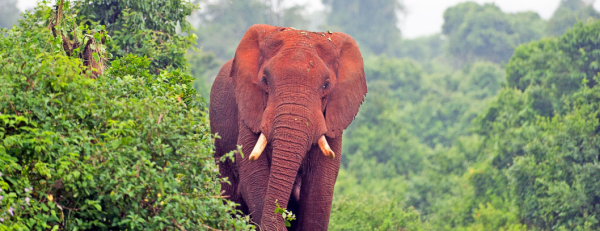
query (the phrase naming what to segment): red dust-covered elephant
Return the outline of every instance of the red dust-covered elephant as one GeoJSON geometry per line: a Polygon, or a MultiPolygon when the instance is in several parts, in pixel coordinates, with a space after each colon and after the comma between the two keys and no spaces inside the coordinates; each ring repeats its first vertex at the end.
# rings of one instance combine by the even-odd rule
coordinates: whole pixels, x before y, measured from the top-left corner
{"type": "Polygon", "coordinates": [[[222,183],[222,189],[229,199],[240,204],[240,209],[264,230],[286,230],[282,216],[274,213],[276,202],[296,214],[297,220],[292,222],[291,230],[327,230],[335,183],[340,165],[343,130],[351,123],[357,113],[367,91],[362,57],[355,41],[345,33],[313,32],[266,25],[254,25],[247,31],[236,50],[235,57],[222,67],[211,89],[210,102],[210,124],[213,133],[222,137],[215,141],[216,150],[215,157],[219,158],[242,144],[243,156],[237,152],[234,163],[228,160],[218,164],[221,175],[229,179],[230,184],[222,183]]]}

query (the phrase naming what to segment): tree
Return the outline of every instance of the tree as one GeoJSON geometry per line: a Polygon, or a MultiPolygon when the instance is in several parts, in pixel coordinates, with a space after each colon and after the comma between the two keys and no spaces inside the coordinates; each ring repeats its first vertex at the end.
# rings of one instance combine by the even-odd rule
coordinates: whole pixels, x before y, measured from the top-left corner
{"type": "Polygon", "coordinates": [[[80,10],[81,18],[83,22],[93,21],[103,25],[113,41],[107,50],[116,58],[123,57],[127,54],[133,54],[150,58],[151,62],[150,68],[154,74],[158,74],[160,69],[173,68],[186,69],[185,55],[189,48],[195,41],[195,36],[191,32],[193,27],[185,19],[198,7],[187,1],[176,0],[160,1],[142,0],[138,1],[128,0],[86,0],[75,2],[80,10]]]}
{"type": "Polygon", "coordinates": [[[194,83],[194,87],[201,96],[208,102],[209,100],[211,85],[217,75],[213,72],[221,67],[221,63],[218,62],[214,54],[200,51],[193,51],[188,53],[186,58],[188,63],[190,67],[190,72],[195,79],[194,83]]]}
{"type": "Polygon", "coordinates": [[[198,38],[197,42],[203,51],[216,53],[215,54],[219,60],[230,60],[233,56],[237,45],[249,27],[255,24],[268,24],[276,26],[303,28],[307,27],[307,21],[299,14],[303,7],[295,6],[287,9],[282,7],[282,0],[276,5],[273,1],[247,0],[219,0],[212,3],[208,4],[200,14],[200,23],[197,34],[198,38]]]}
{"type": "Polygon", "coordinates": [[[459,84],[458,89],[466,94],[478,99],[483,99],[496,96],[504,83],[505,77],[504,71],[497,64],[486,62],[476,62],[469,67],[464,69],[464,74],[459,84]]]}
{"type": "Polygon", "coordinates": [[[595,1],[573,0],[561,0],[560,4],[548,22],[547,31],[547,35],[559,36],[563,34],[567,29],[572,27],[577,21],[582,21],[584,22],[591,18],[594,19],[600,19],[600,12],[595,10],[592,4],[595,1]]]}
{"type": "Polygon", "coordinates": [[[363,50],[367,50],[376,54],[386,53],[390,49],[395,47],[391,44],[397,43],[401,37],[400,29],[397,27],[398,21],[398,15],[403,9],[403,5],[397,0],[334,0],[323,0],[323,3],[329,7],[330,11],[327,20],[327,30],[343,32],[348,34],[356,40],[363,50]]]}
{"type": "MultiPolygon", "coordinates": [[[[598,165],[598,134],[599,92],[597,63],[600,59],[597,36],[600,31],[600,21],[585,25],[579,22],[559,38],[549,38],[518,47],[507,66],[507,88],[503,89],[498,97],[476,121],[476,130],[486,139],[482,148],[483,158],[489,160],[488,166],[492,172],[503,172],[511,187],[487,186],[481,183],[474,182],[473,187],[488,190],[498,190],[504,188],[503,197],[515,199],[519,217],[523,223],[534,229],[579,230],[597,230],[600,226],[596,218],[599,214],[596,176],[598,165]]],[[[483,176],[480,182],[488,182],[498,176],[483,176]]]]}
{"type": "Polygon", "coordinates": [[[410,39],[403,39],[396,43],[391,44],[395,47],[390,51],[386,51],[386,54],[390,54],[392,56],[402,58],[409,58],[424,64],[432,63],[434,59],[438,57],[443,55],[446,47],[447,40],[440,34],[437,34],[429,36],[410,39]]]}
{"type": "Polygon", "coordinates": [[[442,29],[444,35],[448,36],[448,47],[449,53],[459,58],[464,63],[478,59],[482,59],[497,63],[507,62],[511,56],[515,46],[522,43],[541,38],[543,34],[543,22],[539,15],[531,12],[527,13],[507,14],[502,12],[497,6],[490,4],[479,5],[472,2],[466,2],[447,9],[444,13],[444,23],[442,29]]]}
{"type": "MultiPolygon", "coordinates": [[[[541,38],[547,24],[534,13],[504,14],[496,6],[465,3],[448,9],[445,15],[444,34],[450,42],[464,46],[454,52],[452,58],[465,58],[458,70],[435,60],[423,68],[413,60],[365,56],[365,70],[370,91],[354,123],[346,130],[341,171],[337,182],[331,228],[349,229],[353,226],[369,229],[496,230],[600,230],[600,199],[598,178],[600,141],[600,76],[600,44],[597,38],[600,33],[600,21],[579,23],[558,37],[541,38]],[[362,219],[358,221],[346,221],[343,216],[362,219]],[[378,203],[381,201],[394,205],[393,209],[378,203]],[[397,224],[385,218],[399,217],[397,224]],[[368,197],[378,197],[380,201],[371,201],[368,197]],[[494,49],[512,51],[494,53],[494,49]],[[367,208],[368,212],[360,211],[356,208],[367,208]],[[421,220],[413,219],[417,212],[421,220]]],[[[410,43],[423,44],[428,38],[410,43]]]]}
{"type": "Polygon", "coordinates": [[[582,23],[578,23],[575,27],[557,39],[548,38],[519,47],[507,67],[507,85],[523,91],[530,88],[532,92],[537,92],[534,98],[537,105],[534,109],[546,116],[552,116],[554,112],[561,112],[565,109],[563,97],[568,97],[581,88],[581,83],[584,79],[590,87],[598,82],[593,78],[600,70],[598,52],[599,43],[594,35],[600,27],[596,22],[586,26],[582,23]]]}

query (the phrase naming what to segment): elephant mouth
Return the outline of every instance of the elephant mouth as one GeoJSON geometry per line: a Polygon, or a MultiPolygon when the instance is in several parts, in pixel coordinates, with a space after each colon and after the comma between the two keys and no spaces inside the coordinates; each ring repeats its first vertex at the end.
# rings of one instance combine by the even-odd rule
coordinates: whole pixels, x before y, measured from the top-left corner
{"type": "MultiPolygon", "coordinates": [[[[267,145],[267,140],[266,136],[262,133],[261,133],[259,138],[249,157],[249,161],[253,161],[259,158],[262,153],[267,145]]],[[[327,157],[331,159],[335,159],[335,154],[331,149],[326,139],[325,135],[322,135],[318,141],[318,145],[323,154],[327,157]]]]}

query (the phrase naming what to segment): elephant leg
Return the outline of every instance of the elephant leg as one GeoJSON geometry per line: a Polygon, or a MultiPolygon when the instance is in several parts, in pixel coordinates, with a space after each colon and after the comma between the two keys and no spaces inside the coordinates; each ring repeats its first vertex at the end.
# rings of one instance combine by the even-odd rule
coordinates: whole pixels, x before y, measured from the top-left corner
{"type": "Polygon", "coordinates": [[[307,157],[306,167],[307,169],[303,175],[300,194],[300,214],[298,214],[298,225],[296,230],[328,230],[329,221],[335,183],[338,174],[341,161],[341,135],[333,139],[326,138],[332,150],[336,154],[335,159],[330,159],[325,156],[317,146],[314,145],[307,157]]]}
{"type": "Polygon", "coordinates": [[[258,159],[251,161],[248,158],[254,147],[260,135],[254,133],[240,121],[238,124],[239,128],[238,144],[242,145],[243,158],[238,152],[236,155],[236,159],[238,167],[239,179],[239,187],[238,189],[248,209],[248,213],[254,222],[260,225],[261,220],[265,194],[267,189],[267,185],[269,180],[269,158],[271,149],[269,144],[263,153],[258,159]]]}
{"type": "MultiPolygon", "coordinates": [[[[211,129],[214,134],[218,134],[220,138],[215,139],[215,151],[214,155],[218,164],[220,174],[222,178],[227,178],[227,182],[223,181],[221,183],[221,190],[223,195],[233,202],[240,204],[240,210],[247,212],[239,194],[237,191],[239,180],[236,168],[236,164],[231,160],[227,159],[223,161],[220,160],[221,157],[231,151],[236,150],[236,146],[238,134],[237,126],[231,126],[232,120],[233,119],[237,120],[237,113],[229,113],[234,115],[230,117],[221,116],[223,117],[212,116],[225,110],[218,110],[220,105],[211,107],[211,129]]],[[[234,125],[238,121],[233,121],[234,125]]]]}
{"type": "Polygon", "coordinates": [[[210,103],[209,112],[211,133],[216,134],[221,138],[215,139],[215,151],[214,156],[219,166],[219,171],[222,178],[227,178],[228,182],[221,181],[221,190],[226,198],[241,205],[239,209],[246,213],[247,211],[237,190],[239,180],[235,163],[230,160],[220,161],[220,158],[228,152],[236,150],[236,146],[238,137],[238,128],[237,123],[238,119],[237,106],[235,102],[233,84],[229,75],[231,67],[232,61],[228,61],[221,69],[212,86],[210,94],[210,103]]]}

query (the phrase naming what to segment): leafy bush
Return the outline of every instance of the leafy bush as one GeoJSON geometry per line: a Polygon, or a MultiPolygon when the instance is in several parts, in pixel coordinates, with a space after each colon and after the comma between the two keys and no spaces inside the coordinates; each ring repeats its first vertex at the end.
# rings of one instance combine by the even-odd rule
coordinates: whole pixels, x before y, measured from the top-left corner
{"type": "MultiPolygon", "coordinates": [[[[357,178],[343,168],[340,172],[335,191],[329,228],[332,230],[405,230],[409,231],[425,230],[421,220],[419,212],[415,208],[406,206],[403,201],[398,195],[404,194],[407,188],[406,181],[401,177],[390,179],[386,179],[380,178],[376,181],[367,181],[359,182],[357,178]]],[[[367,169],[377,173],[378,166],[374,166],[373,161],[367,169]]]]}
{"type": "Polygon", "coordinates": [[[151,0],[83,0],[74,2],[78,9],[79,20],[85,23],[96,22],[104,26],[114,41],[106,47],[114,57],[121,57],[131,54],[139,56],[145,56],[151,59],[150,67],[153,74],[158,74],[160,69],[164,69],[169,67],[185,69],[186,65],[185,54],[195,42],[197,36],[192,33],[193,28],[186,19],[198,7],[188,1],[182,0],[155,1],[151,0]]]}
{"type": "MultiPolygon", "coordinates": [[[[212,139],[208,125],[206,110],[191,86],[191,76],[182,70],[162,71],[155,76],[148,71],[151,60],[142,57],[125,56],[112,62],[107,71],[96,80],[88,78],[90,71],[79,58],[65,55],[60,37],[55,38],[47,23],[53,10],[40,4],[34,12],[25,14],[20,26],[0,33],[0,169],[0,229],[19,230],[37,229],[88,230],[92,229],[147,230],[180,229],[251,229],[246,219],[239,216],[230,202],[224,203],[219,194],[218,172],[212,156],[212,139]]],[[[78,30],[70,31],[73,36],[83,37],[88,30],[86,24],[78,24],[78,30]]],[[[72,20],[68,3],[64,4],[64,17],[72,20]]]]}

